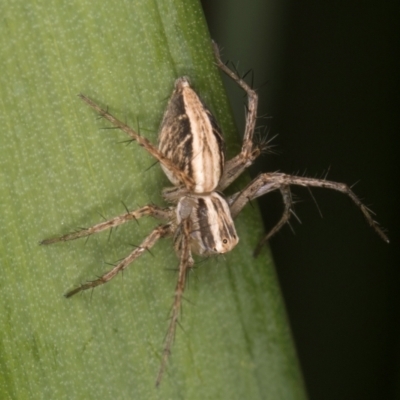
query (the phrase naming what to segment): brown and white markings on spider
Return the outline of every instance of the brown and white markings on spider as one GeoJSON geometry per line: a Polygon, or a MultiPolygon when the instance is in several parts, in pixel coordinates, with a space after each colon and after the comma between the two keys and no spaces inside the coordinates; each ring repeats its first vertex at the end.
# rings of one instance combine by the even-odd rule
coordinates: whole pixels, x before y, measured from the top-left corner
{"type": "Polygon", "coordinates": [[[240,153],[231,159],[225,160],[224,141],[221,131],[211,113],[191,87],[187,77],[182,77],[176,80],[174,89],[167,106],[161,125],[157,147],[81,93],[80,98],[101,116],[126,133],[156,159],[174,186],[163,190],[164,199],[175,206],[163,208],[151,204],[82,230],[59,237],[44,240],[40,243],[44,245],[75,239],[116,227],[128,221],[146,216],[151,216],[166,222],[154,229],[137,248],[110,270],[97,279],[83,284],[67,293],[65,297],[70,297],[83,290],[94,288],[107,282],[130,265],[136,259],[155,245],[160,238],[172,237],[175,250],[179,258],[179,269],[169,325],[165,340],[161,364],[156,381],[156,386],[160,384],[171,350],[180,311],[187,273],[194,264],[192,253],[205,256],[230,252],[237,244],[239,239],[232,221],[249,201],[275,190],[280,190],[284,205],[283,215],[275,226],[261,241],[255,252],[289,220],[292,212],[291,185],[332,189],[347,194],[360,209],[367,221],[383,240],[388,241],[387,236],[372,217],[368,208],[363,204],[346,184],[336,182],[277,173],[265,173],[261,174],[240,191],[226,198],[220,193],[230,185],[244,170],[250,166],[263,150],[262,145],[254,143],[253,138],[256,123],[258,98],[256,92],[222,62],[216,45],[213,46],[218,67],[231,78],[246,92],[248,99],[245,133],[240,153]]]}

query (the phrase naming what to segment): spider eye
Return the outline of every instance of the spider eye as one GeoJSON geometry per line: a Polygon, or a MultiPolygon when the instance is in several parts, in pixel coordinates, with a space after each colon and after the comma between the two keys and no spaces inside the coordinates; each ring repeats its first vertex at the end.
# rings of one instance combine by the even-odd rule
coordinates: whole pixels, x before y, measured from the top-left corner
{"type": "Polygon", "coordinates": [[[228,243],[228,240],[227,239],[223,239],[223,243],[226,244],[228,243]]]}

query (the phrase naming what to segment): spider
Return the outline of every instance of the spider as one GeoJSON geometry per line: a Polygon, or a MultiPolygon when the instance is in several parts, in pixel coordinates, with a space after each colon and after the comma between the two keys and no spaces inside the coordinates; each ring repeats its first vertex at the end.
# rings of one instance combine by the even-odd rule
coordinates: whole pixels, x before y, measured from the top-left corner
{"type": "Polygon", "coordinates": [[[245,92],[248,99],[245,131],[241,152],[230,160],[225,160],[224,141],[221,131],[212,114],[191,87],[188,77],[178,78],[164,114],[159,133],[157,147],[81,93],[79,97],[101,116],[126,133],[160,163],[163,170],[174,187],[163,189],[163,198],[174,206],[163,208],[150,204],[90,227],[58,237],[43,240],[40,244],[45,245],[76,239],[119,226],[125,222],[149,215],[165,222],[152,230],[142,243],[110,270],[95,280],[84,283],[64,295],[68,298],[84,290],[91,289],[106,283],[126,268],[146,251],[152,248],[159,239],[172,236],[174,248],[179,258],[178,278],[176,285],[169,326],[165,339],[161,363],[156,381],[156,387],[160,384],[170,354],[179,316],[187,274],[194,264],[192,254],[207,256],[229,252],[237,245],[239,240],[233,220],[249,201],[278,189],[283,198],[284,210],[279,221],[261,241],[255,252],[288,221],[292,213],[291,185],[332,189],[347,194],[360,209],[367,221],[383,240],[388,242],[388,238],[373,218],[369,210],[346,184],[326,180],[295,176],[277,172],[261,174],[240,191],[226,198],[221,193],[253,163],[263,150],[263,145],[254,143],[253,139],[257,117],[258,95],[239,75],[222,62],[217,45],[213,43],[216,62],[219,68],[238,84],[245,92]]]}

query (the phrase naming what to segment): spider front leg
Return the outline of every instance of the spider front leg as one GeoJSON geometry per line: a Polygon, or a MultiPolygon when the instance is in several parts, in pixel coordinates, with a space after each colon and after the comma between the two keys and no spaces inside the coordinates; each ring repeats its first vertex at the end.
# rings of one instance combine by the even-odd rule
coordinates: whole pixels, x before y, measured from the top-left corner
{"type": "Polygon", "coordinates": [[[358,198],[348,185],[342,183],[320,179],[302,177],[289,175],[281,173],[264,173],[255,178],[244,190],[229,197],[227,202],[230,206],[232,216],[234,219],[249,201],[275,190],[279,189],[282,193],[285,209],[282,218],[278,223],[257,246],[255,254],[258,254],[260,247],[288,221],[292,212],[291,207],[292,203],[289,188],[292,185],[307,187],[319,187],[338,191],[347,195],[356,205],[360,209],[368,223],[384,241],[389,242],[388,238],[379,225],[372,217],[372,212],[358,198]]]}
{"type": "Polygon", "coordinates": [[[175,288],[174,301],[172,307],[170,324],[166,335],[163,353],[160,367],[156,381],[156,388],[160,384],[165,370],[168,359],[171,353],[171,349],[174,339],[181,307],[181,303],[185,286],[187,274],[189,270],[193,265],[194,261],[190,249],[190,235],[192,228],[191,220],[188,218],[181,222],[180,237],[175,246],[179,246],[180,258],[179,270],[177,283],[175,288]]]}
{"type": "MultiPolygon", "coordinates": [[[[169,208],[161,208],[150,204],[139,209],[116,217],[88,228],[87,228],[58,237],[43,240],[40,244],[47,245],[59,242],[72,240],[87,236],[107,229],[111,229],[131,220],[136,220],[144,216],[152,216],[159,219],[170,221],[173,217],[173,210],[169,208]]],[[[160,238],[171,234],[171,227],[169,223],[168,225],[160,226],[154,229],[150,235],[128,256],[118,263],[114,268],[97,279],[83,284],[69,292],[64,296],[69,297],[81,291],[96,287],[109,281],[119,272],[123,270],[146,250],[149,250],[160,238]]]]}
{"type": "Polygon", "coordinates": [[[81,291],[93,288],[106,283],[116,276],[119,272],[125,269],[136,259],[142,255],[144,251],[149,250],[153,247],[156,242],[161,238],[172,234],[172,229],[170,224],[166,224],[168,225],[159,226],[152,231],[139,246],[113,268],[109,271],[104,274],[97,279],[83,284],[76,288],[66,293],[64,296],[68,298],[76,294],[81,291]]]}
{"type": "Polygon", "coordinates": [[[166,221],[172,220],[173,212],[171,208],[162,208],[149,204],[137,210],[125,213],[125,214],[115,217],[109,220],[95,225],[91,227],[82,229],[75,232],[69,233],[60,237],[46,239],[40,242],[41,245],[47,245],[56,243],[62,241],[66,241],[73,240],[106,230],[114,228],[130,220],[136,220],[144,216],[151,216],[166,221]]]}
{"type": "Polygon", "coordinates": [[[248,98],[245,131],[241,151],[238,155],[225,163],[224,171],[218,186],[217,190],[222,191],[230,185],[244,170],[250,166],[261,153],[262,149],[262,146],[258,146],[253,143],[253,139],[257,118],[258,96],[255,90],[254,90],[239,76],[229,68],[227,66],[221,59],[218,47],[214,42],[213,45],[217,66],[240,86],[246,93],[248,98]]]}

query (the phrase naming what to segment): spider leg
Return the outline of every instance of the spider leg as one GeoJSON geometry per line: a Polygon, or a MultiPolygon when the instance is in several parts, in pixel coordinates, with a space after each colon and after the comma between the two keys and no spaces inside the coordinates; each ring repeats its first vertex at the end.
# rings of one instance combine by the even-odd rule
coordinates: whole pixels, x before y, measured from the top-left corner
{"type": "Polygon", "coordinates": [[[224,171],[217,189],[218,191],[222,191],[227,187],[247,168],[252,164],[257,157],[261,154],[262,148],[253,144],[253,138],[257,117],[258,95],[244,80],[222,62],[218,47],[213,41],[213,45],[217,66],[232,79],[246,92],[248,99],[245,130],[241,152],[236,156],[230,160],[227,161],[224,167],[224,171]]]}
{"type": "MultiPolygon", "coordinates": [[[[349,186],[343,183],[336,182],[323,179],[319,179],[288,175],[281,173],[264,173],[255,178],[244,190],[229,197],[227,200],[231,210],[232,217],[235,218],[238,214],[249,201],[275,190],[279,189],[282,194],[285,206],[285,211],[280,221],[266,237],[269,238],[278,231],[289,218],[291,211],[291,203],[290,192],[285,189],[293,185],[308,187],[316,187],[334,190],[344,193],[350,198],[361,211],[368,223],[384,241],[389,242],[389,239],[382,229],[372,216],[372,211],[362,203],[349,186]]],[[[259,247],[257,247],[256,252],[259,252],[259,247]]],[[[259,242],[264,243],[266,239],[259,242]]]]}
{"type": "Polygon", "coordinates": [[[169,170],[174,172],[174,174],[187,188],[194,185],[193,179],[184,172],[178,169],[172,161],[163,155],[163,153],[148,140],[140,135],[127,125],[116,118],[107,111],[109,110],[104,110],[94,102],[94,101],[82,94],[78,96],[93,109],[102,117],[106,119],[114,125],[114,126],[128,134],[132,139],[132,140],[137,141],[139,145],[143,147],[146,151],[156,159],[165,167],[169,170]]]}
{"type": "Polygon", "coordinates": [[[165,339],[163,353],[161,363],[155,384],[157,388],[161,382],[166,366],[168,360],[171,353],[171,348],[175,337],[176,327],[181,307],[181,303],[185,286],[187,274],[189,270],[193,265],[194,262],[191,253],[189,239],[190,241],[191,223],[190,219],[184,219],[181,224],[182,237],[180,242],[180,255],[179,274],[175,289],[174,299],[172,307],[170,322],[165,339]]]}
{"type": "Polygon", "coordinates": [[[291,216],[292,212],[292,207],[293,203],[290,188],[289,186],[283,186],[279,189],[281,193],[284,206],[284,210],[282,214],[281,218],[275,226],[260,240],[255,249],[253,254],[255,258],[258,256],[261,250],[263,245],[288,222],[291,216]]]}
{"type": "Polygon", "coordinates": [[[114,228],[130,220],[136,220],[144,216],[152,216],[158,219],[164,220],[166,221],[171,220],[173,214],[171,208],[161,208],[151,204],[150,204],[136,210],[132,211],[95,225],[91,227],[82,229],[75,232],[69,233],[60,237],[46,239],[40,242],[41,245],[47,245],[63,241],[73,240],[93,234],[108,229],[114,228]]]}
{"type": "Polygon", "coordinates": [[[151,249],[154,245],[159,239],[168,235],[172,233],[171,227],[170,223],[166,225],[158,226],[146,237],[139,247],[135,248],[132,252],[109,271],[104,274],[97,279],[80,285],[80,286],[66,293],[64,296],[68,298],[76,294],[81,291],[93,288],[106,283],[116,276],[120,272],[127,268],[132,262],[143,254],[147,250],[151,249]]]}

